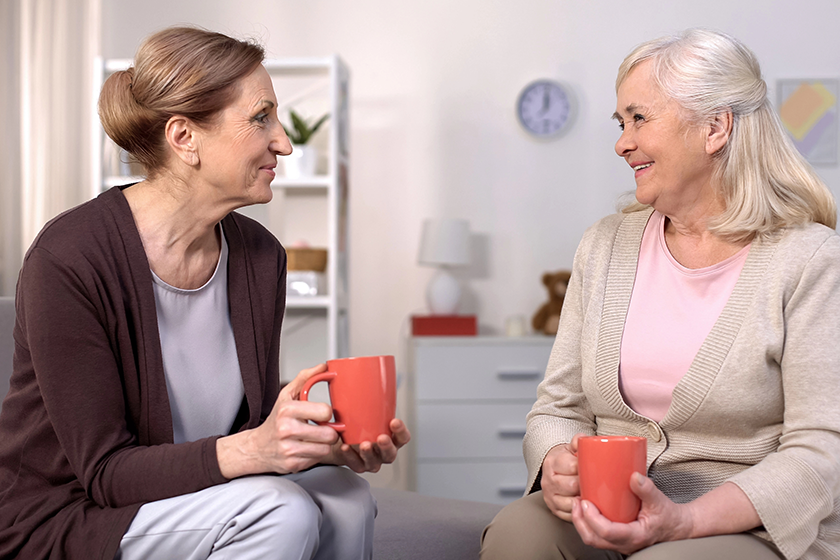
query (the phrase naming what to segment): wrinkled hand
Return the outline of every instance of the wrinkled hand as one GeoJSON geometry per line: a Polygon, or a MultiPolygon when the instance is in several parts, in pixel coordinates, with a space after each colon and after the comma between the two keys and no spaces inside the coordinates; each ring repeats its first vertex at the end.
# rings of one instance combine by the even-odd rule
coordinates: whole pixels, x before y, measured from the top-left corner
{"type": "Polygon", "coordinates": [[[265,422],[256,428],[217,440],[217,456],[222,474],[228,479],[250,474],[271,473],[285,474],[303,470],[321,462],[332,454],[333,445],[338,441],[338,434],[331,427],[312,424],[308,421],[325,422],[330,420],[332,413],[330,406],[324,403],[296,401],[304,383],[312,376],[327,370],[324,363],[313,368],[305,369],[282,390],[265,422]]]}
{"type": "MultiPolygon", "coordinates": [[[[391,436],[385,435],[380,435],[375,442],[363,442],[358,445],[352,445],[344,444],[337,436],[328,453],[323,456],[320,462],[338,465],[345,465],[355,472],[359,473],[368,472],[378,472],[383,464],[392,463],[396,458],[398,450],[410,441],[411,435],[403,420],[394,419],[390,422],[391,436]]],[[[310,377],[327,370],[325,363],[313,368],[304,370],[281,391],[278,401],[286,399],[298,399],[303,386],[310,377]]],[[[329,411],[326,418],[313,420],[329,421],[332,415],[329,405],[325,405],[329,411]]],[[[328,429],[334,433],[333,428],[328,429]]]]}
{"type": "Polygon", "coordinates": [[[347,466],[356,473],[373,472],[378,472],[383,464],[392,463],[396,458],[399,449],[410,441],[411,435],[403,420],[394,419],[390,421],[391,436],[381,434],[375,442],[363,442],[358,445],[348,445],[339,441],[333,446],[331,457],[326,461],[334,464],[347,466]]]}
{"type": "Polygon", "coordinates": [[[685,505],[680,505],[673,502],[656,487],[652,480],[638,473],[632,473],[630,484],[631,490],[640,498],[642,505],[637,520],[630,523],[614,523],[602,515],[594,504],[579,497],[573,499],[572,520],[584,543],[602,549],[615,550],[624,554],[629,554],[659,542],[690,538],[692,521],[689,508],[685,505]]]}
{"type": "Polygon", "coordinates": [[[282,389],[278,397],[277,402],[283,401],[298,400],[302,389],[305,383],[311,378],[316,375],[327,371],[327,365],[323,363],[316,366],[300,371],[298,375],[282,389]]]}
{"type": "Polygon", "coordinates": [[[556,446],[550,450],[543,461],[541,483],[544,501],[551,512],[556,516],[566,521],[572,521],[572,512],[574,499],[580,495],[577,452],[578,448],[578,441],[582,434],[576,434],[570,443],[556,446]]]}

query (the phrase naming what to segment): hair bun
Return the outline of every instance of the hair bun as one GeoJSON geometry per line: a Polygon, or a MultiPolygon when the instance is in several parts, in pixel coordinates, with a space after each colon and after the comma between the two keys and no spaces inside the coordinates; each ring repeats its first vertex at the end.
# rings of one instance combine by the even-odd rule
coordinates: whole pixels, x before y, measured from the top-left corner
{"type": "Polygon", "coordinates": [[[166,144],[164,133],[167,121],[174,115],[180,115],[199,125],[210,123],[215,115],[234,100],[238,92],[237,83],[259,66],[264,57],[263,48],[256,44],[231,38],[222,34],[191,27],[174,27],[157,32],[144,41],[137,52],[133,66],[125,70],[114,72],[104,83],[99,100],[99,115],[106,133],[144,167],[150,176],[166,164],[166,144]]]}
{"type": "Polygon", "coordinates": [[[143,137],[155,121],[154,116],[138,102],[132,90],[134,79],[134,67],[114,72],[104,83],[99,100],[99,116],[106,134],[119,146],[136,157],[143,151],[143,147],[137,143],[137,139],[143,137]]]}
{"type": "Polygon", "coordinates": [[[133,66],[125,70],[124,73],[127,77],[128,83],[128,89],[132,89],[135,71],[133,66]]]}

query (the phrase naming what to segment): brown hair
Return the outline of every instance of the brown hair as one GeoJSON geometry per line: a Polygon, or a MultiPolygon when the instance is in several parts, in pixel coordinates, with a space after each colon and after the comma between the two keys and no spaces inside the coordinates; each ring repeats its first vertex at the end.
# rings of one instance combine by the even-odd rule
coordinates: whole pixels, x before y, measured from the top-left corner
{"type": "Polygon", "coordinates": [[[150,176],[163,167],[165,160],[164,132],[167,121],[174,115],[187,117],[199,126],[210,124],[219,112],[233,102],[238,93],[238,81],[254,71],[264,58],[264,48],[254,42],[238,40],[219,33],[191,27],[171,27],[153,34],[143,41],[136,54],[133,68],[113,73],[104,83],[99,100],[99,117],[108,136],[142,165],[150,176]]]}

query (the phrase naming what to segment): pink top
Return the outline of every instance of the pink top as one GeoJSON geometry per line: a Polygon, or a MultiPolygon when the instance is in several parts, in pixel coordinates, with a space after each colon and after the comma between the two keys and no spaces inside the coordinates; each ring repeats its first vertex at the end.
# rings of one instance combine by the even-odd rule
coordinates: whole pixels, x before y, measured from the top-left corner
{"type": "Polygon", "coordinates": [[[664,418],[670,406],[673,390],[688,370],[694,358],[727,302],[737,281],[749,252],[749,245],[728,259],[708,267],[689,270],[674,259],[667,247],[664,235],[665,216],[654,210],[644,232],[639,257],[635,282],[622,338],[619,374],[619,387],[626,403],[638,413],[658,422],[664,418]]]}

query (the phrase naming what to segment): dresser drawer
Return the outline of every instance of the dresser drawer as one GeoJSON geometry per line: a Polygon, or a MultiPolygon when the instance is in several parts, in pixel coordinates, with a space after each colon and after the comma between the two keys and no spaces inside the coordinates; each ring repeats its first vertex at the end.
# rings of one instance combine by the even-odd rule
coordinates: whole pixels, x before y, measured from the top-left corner
{"type": "Polygon", "coordinates": [[[432,462],[420,461],[418,465],[418,492],[426,495],[500,504],[506,504],[515,500],[523,495],[527,479],[527,470],[523,459],[518,461],[498,462],[432,462]]]}
{"type": "Polygon", "coordinates": [[[488,343],[477,345],[424,344],[422,340],[415,342],[415,383],[417,400],[510,399],[536,399],[536,388],[543,379],[551,348],[552,339],[536,338],[511,344],[501,340],[498,344],[488,343]]]}
{"type": "Polygon", "coordinates": [[[417,410],[416,450],[419,458],[509,458],[522,459],[522,441],[525,432],[526,416],[532,407],[533,401],[522,401],[514,403],[418,403],[417,410]]]}

